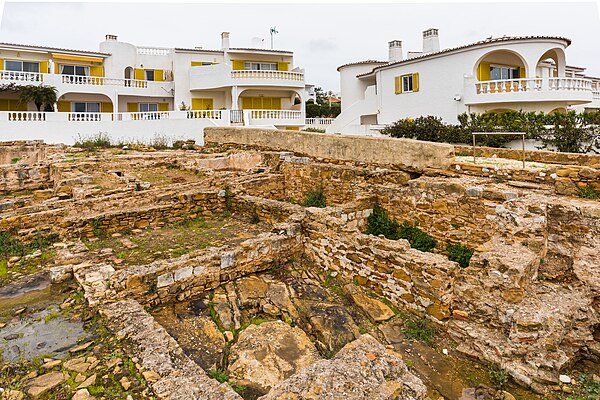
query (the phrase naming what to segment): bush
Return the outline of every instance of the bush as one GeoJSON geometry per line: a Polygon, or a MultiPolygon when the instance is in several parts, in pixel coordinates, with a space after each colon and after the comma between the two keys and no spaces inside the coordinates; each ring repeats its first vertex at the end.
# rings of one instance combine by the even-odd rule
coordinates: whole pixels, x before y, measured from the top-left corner
{"type": "Polygon", "coordinates": [[[418,250],[425,252],[431,252],[436,247],[437,243],[435,239],[417,227],[405,223],[400,225],[399,234],[400,238],[408,240],[412,247],[418,250]]]}
{"type": "Polygon", "coordinates": [[[322,187],[317,187],[306,194],[303,204],[304,207],[311,207],[326,208],[326,200],[323,189],[322,187]]]}
{"type": "Polygon", "coordinates": [[[378,205],[375,205],[371,214],[367,220],[367,228],[365,232],[367,234],[378,236],[383,234],[387,239],[396,240],[400,238],[398,233],[400,226],[399,224],[388,217],[386,210],[378,205]]]}
{"type": "Polygon", "coordinates": [[[590,199],[600,199],[600,192],[594,189],[594,188],[590,186],[586,186],[584,187],[578,188],[576,194],[578,197],[590,199]]]}
{"type": "Polygon", "coordinates": [[[502,390],[506,385],[508,381],[509,376],[507,371],[503,369],[499,366],[495,364],[493,364],[488,367],[488,373],[491,381],[494,386],[497,390],[502,390]]]}
{"type": "Polygon", "coordinates": [[[315,128],[313,127],[310,127],[302,129],[302,131],[307,132],[321,133],[325,133],[326,132],[325,129],[315,128]]]}
{"type": "Polygon", "coordinates": [[[465,268],[469,266],[470,260],[473,254],[473,250],[468,247],[461,244],[449,244],[446,249],[447,255],[448,253],[448,258],[452,261],[458,262],[461,267],[465,268]]]}
{"type": "Polygon", "coordinates": [[[78,134],[78,138],[73,146],[89,150],[95,150],[99,148],[108,148],[112,147],[110,138],[107,133],[100,132],[89,136],[83,136],[80,134],[78,134]]]}
{"type": "Polygon", "coordinates": [[[418,320],[409,320],[405,323],[403,331],[404,335],[409,339],[421,341],[425,342],[430,344],[437,333],[437,330],[427,319],[423,318],[418,320]]]}

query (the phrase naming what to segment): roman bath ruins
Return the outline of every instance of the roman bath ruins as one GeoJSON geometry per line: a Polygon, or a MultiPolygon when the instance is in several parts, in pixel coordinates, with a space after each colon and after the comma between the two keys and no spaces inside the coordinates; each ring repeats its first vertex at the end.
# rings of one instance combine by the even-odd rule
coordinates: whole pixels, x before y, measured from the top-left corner
{"type": "Polygon", "coordinates": [[[600,202],[591,195],[600,191],[600,156],[527,150],[524,169],[519,150],[478,148],[475,163],[471,148],[408,140],[227,127],[206,129],[202,147],[189,140],[165,151],[147,147],[96,148],[46,144],[34,141],[0,143],[0,399],[286,399],[403,399],[461,400],[484,399],[594,399],[600,390],[600,202]]]}

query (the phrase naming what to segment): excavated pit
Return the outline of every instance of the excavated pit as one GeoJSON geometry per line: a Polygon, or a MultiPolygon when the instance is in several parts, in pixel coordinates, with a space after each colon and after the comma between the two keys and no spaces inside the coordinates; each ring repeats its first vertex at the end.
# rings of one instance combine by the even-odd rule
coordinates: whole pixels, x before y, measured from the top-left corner
{"type": "MultiPolygon", "coordinates": [[[[94,381],[87,389],[92,396],[124,397],[137,391],[169,398],[276,398],[316,387],[335,398],[342,395],[318,376],[330,376],[360,398],[476,398],[559,399],[565,391],[596,390],[600,350],[598,335],[599,202],[564,196],[540,175],[540,168],[559,168],[558,164],[538,162],[522,171],[515,170],[514,161],[495,163],[493,158],[477,169],[459,156],[447,171],[314,159],[286,153],[218,148],[156,153],[101,151],[90,154],[59,148],[44,149],[47,158],[16,172],[8,165],[1,186],[7,195],[0,205],[5,257],[0,284],[13,289],[26,288],[28,275],[47,270],[53,282],[78,282],[87,305],[80,318],[87,321],[85,334],[98,344],[105,336],[114,338],[110,345],[85,356],[101,359],[94,381]],[[383,207],[394,221],[416,225],[438,242],[433,252],[417,251],[406,241],[363,234],[375,204],[383,207]],[[458,243],[475,250],[468,268],[448,259],[445,245],[458,243]],[[327,208],[303,207],[308,192],[322,190],[327,208]],[[350,374],[352,361],[362,359],[368,381],[361,382],[350,374]],[[569,374],[574,383],[559,383],[559,374],[569,374]],[[121,368],[115,372],[112,353],[119,354],[121,368]],[[21,254],[10,254],[15,245],[21,254]]],[[[64,366],[75,356],[68,354],[41,354],[61,362],[45,370],[27,355],[20,365],[23,376],[34,367],[38,376],[63,373],[63,380],[42,393],[49,398],[77,393],[76,373],[64,366]]],[[[28,317],[42,321],[59,309],[81,304],[60,299],[28,317]]],[[[1,329],[15,330],[22,321],[14,305],[6,309],[1,329]]],[[[21,391],[31,396],[35,376],[28,376],[21,391]]],[[[0,382],[11,383],[6,374],[0,382]]],[[[60,322],[55,316],[46,323],[60,322]]]]}

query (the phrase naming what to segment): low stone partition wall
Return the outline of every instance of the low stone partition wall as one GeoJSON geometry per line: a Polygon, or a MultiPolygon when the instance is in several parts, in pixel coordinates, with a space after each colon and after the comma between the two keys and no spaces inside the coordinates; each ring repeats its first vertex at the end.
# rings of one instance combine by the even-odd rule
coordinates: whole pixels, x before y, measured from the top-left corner
{"type": "Polygon", "coordinates": [[[352,280],[361,285],[388,299],[397,306],[418,312],[424,312],[437,321],[443,321],[451,316],[452,291],[454,279],[459,268],[457,263],[448,260],[445,256],[431,253],[424,253],[411,248],[408,242],[404,240],[393,241],[361,233],[354,225],[361,225],[360,220],[366,218],[372,211],[367,209],[357,216],[355,212],[351,219],[357,224],[348,224],[348,213],[344,213],[338,218],[328,215],[326,211],[312,211],[305,221],[305,252],[317,264],[334,273],[339,273],[345,280],[352,280]]]}
{"type": "Polygon", "coordinates": [[[231,198],[231,209],[236,215],[240,215],[249,220],[255,219],[252,223],[265,222],[269,224],[275,224],[284,222],[290,220],[297,221],[301,221],[305,214],[304,208],[300,205],[257,197],[244,195],[236,195],[231,198]]]}
{"type": "Polygon", "coordinates": [[[15,192],[27,190],[34,190],[50,188],[54,185],[53,184],[50,174],[50,167],[47,165],[8,164],[0,166],[0,192],[15,192]]]}
{"type": "Polygon", "coordinates": [[[208,127],[204,129],[205,143],[230,144],[253,146],[264,149],[282,151],[289,151],[313,157],[379,164],[398,164],[418,169],[429,168],[447,169],[454,158],[454,147],[450,145],[419,141],[408,139],[380,138],[323,134],[291,131],[228,127],[208,127]]]}
{"type": "Polygon", "coordinates": [[[116,293],[117,298],[132,297],[146,305],[152,306],[176,300],[180,301],[203,293],[242,276],[263,271],[284,263],[291,257],[300,254],[302,250],[301,229],[299,224],[282,224],[273,228],[280,233],[263,233],[256,238],[247,240],[236,246],[226,246],[218,248],[212,248],[182,256],[177,259],[156,262],[146,266],[133,266],[116,272],[110,279],[110,286],[116,293]]]}
{"type": "MultiPolygon", "coordinates": [[[[525,157],[526,161],[538,162],[566,165],[595,166],[600,165],[600,155],[573,153],[556,152],[536,150],[525,150],[525,157]]],[[[485,147],[476,146],[476,155],[479,157],[496,157],[508,159],[521,160],[523,155],[522,151],[517,149],[512,149],[485,147]]],[[[471,146],[459,145],[453,145],[457,155],[464,155],[473,156],[473,149],[471,146]]]]}
{"type": "Polygon", "coordinates": [[[46,145],[43,141],[39,140],[26,141],[22,140],[18,140],[16,141],[0,142],[0,165],[9,164],[14,164],[20,162],[32,165],[36,164],[46,159],[47,153],[46,145]]]}

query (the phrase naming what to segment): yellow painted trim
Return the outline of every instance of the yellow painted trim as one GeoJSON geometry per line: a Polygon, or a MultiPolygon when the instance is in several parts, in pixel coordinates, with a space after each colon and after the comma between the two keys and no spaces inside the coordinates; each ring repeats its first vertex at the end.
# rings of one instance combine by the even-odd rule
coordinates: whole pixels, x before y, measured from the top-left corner
{"type": "Polygon", "coordinates": [[[21,100],[15,99],[0,99],[0,111],[27,111],[27,104],[20,101],[21,100]]]}
{"type": "Polygon", "coordinates": [[[4,70],[4,59],[0,59],[0,70],[4,70]]]}
{"type": "Polygon", "coordinates": [[[127,112],[139,112],[139,104],[134,102],[128,102],[127,105],[127,112]]]}
{"type": "Polygon", "coordinates": [[[219,63],[204,61],[191,61],[191,65],[192,67],[197,66],[205,66],[218,64],[219,63]]]}
{"type": "Polygon", "coordinates": [[[101,63],[103,62],[103,58],[91,57],[80,56],[70,55],[66,55],[62,54],[52,53],[52,57],[56,59],[70,60],[75,61],[79,61],[90,62],[101,63]]]}
{"type": "Polygon", "coordinates": [[[300,129],[300,127],[298,126],[288,126],[285,128],[286,130],[299,131],[300,129]]]}
{"type": "Polygon", "coordinates": [[[58,112],[71,112],[71,102],[69,101],[59,101],[58,100],[57,105],[58,112]]]}
{"type": "Polygon", "coordinates": [[[485,81],[490,80],[490,63],[488,62],[480,62],[477,72],[477,79],[480,81],[485,81]]]}
{"type": "Polygon", "coordinates": [[[167,103],[158,103],[158,111],[169,111],[169,104],[167,103]]]}
{"type": "Polygon", "coordinates": [[[113,108],[113,104],[110,102],[102,102],[101,105],[101,112],[103,112],[112,113],[114,109],[113,108]]]}
{"type": "Polygon", "coordinates": [[[102,66],[91,66],[90,69],[90,76],[100,77],[104,77],[104,67],[102,66]]]}
{"type": "Polygon", "coordinates": [[[50,71],[48,70],[49,66],[49,65],[48,61],[43,61],[39,63],[40,65],[39,69],[40,73],[49,73],[50,71]]]}
{"type": "Polygon", "coordinates": [[[214,108],[213,99],[211,98],[193,98],[192,101],[192,110],[213,110],[214,108]]]}

